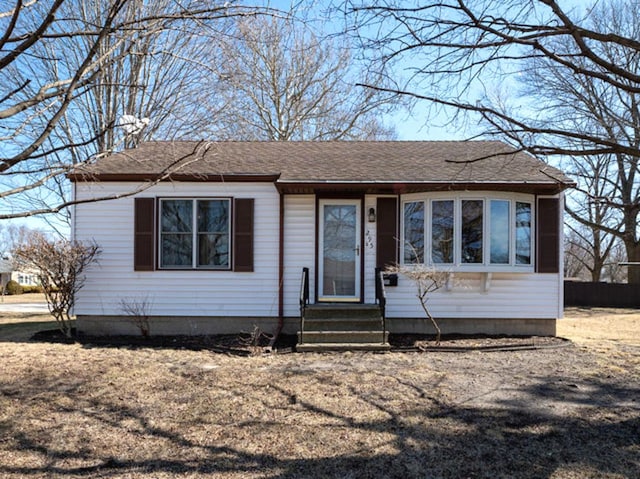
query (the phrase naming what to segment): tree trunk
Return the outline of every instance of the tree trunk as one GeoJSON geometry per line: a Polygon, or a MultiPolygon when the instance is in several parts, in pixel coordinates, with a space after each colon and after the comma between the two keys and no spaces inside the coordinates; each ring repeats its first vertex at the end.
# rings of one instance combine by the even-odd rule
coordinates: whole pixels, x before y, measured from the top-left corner
{"type": "MultiPolygon", "coordinates": [[[[631,263],[640,263],[640,243],[633,241],[626,241],[624,242],[627,255],[627,260],[631,263]]],[[[632,265],[628,266],[627,280],[629,284],[640,284],[640,264],[638,265],[632,265]]]]}

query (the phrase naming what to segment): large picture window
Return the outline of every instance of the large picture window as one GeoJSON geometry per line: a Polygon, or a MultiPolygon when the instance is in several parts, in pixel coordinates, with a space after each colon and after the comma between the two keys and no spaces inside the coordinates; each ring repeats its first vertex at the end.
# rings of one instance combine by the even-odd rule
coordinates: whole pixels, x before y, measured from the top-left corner
{"type": "Polygon", "coordinates": [[[402,257],[404,264],[422,264],[447,265],[469,271],[476,271],[479,266],[487,267],[489,271],[499,271],[506,267],[512,270],[517,266],[532,266],[532,201],[521,201],[515,198],[508,198],[506,194],[497,193],[496,197],[481,194],[474,198],[463,195],[451,195],[451,199],[442,198],[434,199],[427,198],[410,200],[403,203],[403,252],[402,257]]]}
{"type": "Polygon", "coordinates": [[[229,268],[230,220],[230,199],[161,199],[160,204],[160,267],[165,268],[204,268],[225,269],[229,268]]]}

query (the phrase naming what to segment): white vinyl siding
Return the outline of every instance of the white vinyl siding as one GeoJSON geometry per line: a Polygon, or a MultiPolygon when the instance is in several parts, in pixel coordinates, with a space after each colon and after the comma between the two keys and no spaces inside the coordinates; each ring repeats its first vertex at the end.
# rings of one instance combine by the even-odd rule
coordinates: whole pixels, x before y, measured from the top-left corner
{"type": "Polygon", "coordinates": [[[284,317],[298,317],[300,313],[299,306],[299,300],[302,269],[305,267],[309,268],[309,285],[311,301],[314,302],[315,282],[315,230],[316,226],[315,211],[315,195],[285,195],[284,200],[285,211],[284,220],[284,317]]]}
{"type": "MultiPolygon", "coordinates": [[[[103,250],[99,263],[89,268],[85,286],[78,295],[75,313],[83,315],[122,315],[121,300],[146,298],[151,306],[148,314],[164,316],[278,317],[279,259],[279,224],[280,196],[272,184],[258,183],[185,183],[161,183],[137,195],[143,197],[182,198],[217,197],[255,199],[254,240],[254,272],[238,273],[226,270],[185,270],[133,271],[134,197],[77,205],[74,223],[75,237],[80,240],[95,240],[103,250]]],[[[428,305],[436,318],[556,318],[562,314],[562,274],[534,274],[529,267],[519,267],[516,271],[490,272],[495,265],[473,265],[485,270],[473,272],[454,272],[450,289],[442,289],[432,295],[428,305]]],[[[315,299],[316,231],[316,199],[314,195],[284,195],[284,273],[283,292],[285,317],[298,317],[300,282],[303,267],[309,267],[311,300],[315,299]]],[[[397,287],[387,287],[387,315],[391,318],[423,318],[424,314],[415,295],[415,285],[401,276],[397,287]]],[[[369,223],[365,217],[363,250],[364,254],[364,302],[373,303],[375,299],[374,283],[376,223],[369,223]]],[[[139,185],[130,183],[75,183],[78,200],[102,195],[127,193],[139,185]]],[[[500,198],[528,202],[526,195],[475,193],[467,198],[500,198]]],[[[405,201],[418,201],[426,194],[413,194],[400,197],[400,219],[405,201]]],[[[367,195],[364,202],[365,212],[376,205],[376,195],[367,195]]],[[[431,216],[428,210],[425,216],[426,239],[431,235],[431,216]]],[[[485,257],[489,256],[489,244],[485,243],[485,257]]],[[[450,199],[441,193],[433,199],[450,199]]],[[[514,257],[516,253],[513,247],[509,256],[514,257]]]]}
{"type": "MultiPolygon", "coordinates": [[[[562,307],[561,291],[558,287],[558,274],[515,273],[453,273],[448,291],[445,287],[430,295],[428,305],[432,315],[437,318],[501,318],[506,319],[557,318],[562,307]]],[[[391,318],[425,318],[424,313],[415,294],[415,285],[408,279],[401,276],[397,287],[387,287],[387,315],[391,318]]]]}
{"type": "MultiPolygon", "coordinates": [[[[94,239],[103,250],[98,264],[89,268],[85,285],[78,295],[75,313],[85,315],[122,315],[121,300],[147,298],[151,305],[149,313],[153,315],[278,317],[279,194],[271,183],[160,183],[137,195],[143,197],[218,197],[255,199],[254,242],[254,273],[237,273],[226,270],[161,270],[140,272],[133,270],[134,197],[77,205],[75,211],[74,236],[80,240],[94,239]]],[[[76,195],[79,200],[102,195],[126,193],[139,186],[133,183],[105,182],[101,183],[76,183],[76,195]]]]}

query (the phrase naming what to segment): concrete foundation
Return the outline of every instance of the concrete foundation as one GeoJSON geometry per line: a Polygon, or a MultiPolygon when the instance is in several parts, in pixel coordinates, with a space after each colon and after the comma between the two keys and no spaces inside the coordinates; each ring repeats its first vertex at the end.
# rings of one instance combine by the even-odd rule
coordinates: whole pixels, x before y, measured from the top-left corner
{"type": "MultiPolygon", "coordinates": [[[[230,334],[242,332],[251,332],[256,326],[266,333],[272,333],[277,329],[278,319],[271,317],[198,317],[176,316],[154,316],[149,318],[151,335],[197,335],[230,334]]],[[[443,334],[529,335],[556,336],[556,319],[532,319],[438,318],[437,321],[443,334]]],[[[77,315],[77,331],[90,335],[139,335],[140,331],[130,316],[77,315]]],[[[387,332],[398,333],[433,334],[435,331],[430,321],[423,318],[387,318],[385,322],[387,332]]],[[[284,318],[284,334],[295,334],[299,328],[299,318],[284,318]]]]}
{"type": "MultiPolygon", "coordinates": [[[[506,319],[498,318],[494,319],[488,318],[437,318],[436,320],[443,334],[456,334],[471,335],[475,334],[498,335],[537,336],[556,336],[556,319],[506,319]]],[[[435,334],[435,329],[430,320],[422,318],[386,318],[386,327],[389,332],[396,333],[435,334]]]]}
{"type": "MultiPolygon", "coordinates": [[[[278,318],[250,317],[198,317],[176,316],[153,316],[149,318],[150,335],[195,335],[231,334],[244,332],[249,333],[257,326],[261,331],[270,334],[276,331],[278,323],[278,318]]],[[[141,333],[133,318],[129,316],[85,315],[78,315],[76,323],[77,329],[81,333],[98,336],[105,335],[140,335],[141,333]]],[[[287,334],[296,334],[300,320],[295,322],[287,319],[283,332],[287,334]]]]}

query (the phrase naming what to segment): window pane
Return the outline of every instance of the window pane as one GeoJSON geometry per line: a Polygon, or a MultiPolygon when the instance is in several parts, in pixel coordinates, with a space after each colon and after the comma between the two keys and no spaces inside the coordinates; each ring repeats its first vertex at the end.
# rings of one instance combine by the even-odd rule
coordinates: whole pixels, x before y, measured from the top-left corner
{"type": "Polygon", "coordinates": [[[198,249],[197,266],[220,267],[225,267],[229,265],[229,200],[197,200],[198,249]]]}
{"type": "Polygon", "coordinates": [[[192,223],[193,219],[192,214],[193,202],[190,200],[162,200],[161,205],[161,267],[192,267],[192,223]]]}
{"type": "Polygon", "coordinates": [[[161,203],[162,207],[161,222],[161,232],[180,233],[192,232],[192,212],[193,202],[190,200],[163,200],[161,203]]]}
{"type": "Polygon", "coordinates": [[[490,263],[495,264],[508,264],[510,260],[509,241],[510,209],[510,202],[503,200],[491,200],[490,205],[490,263]]]}
{"type": "Polygon", "coordinates": [[[198,266],[202,266],[219,267],[228,266],[229,262],[228,235],[218,234],[198,234],[198,266]]]}
{"type": "Polygon", "coordinates": [[[531,203],[516,202],[516,264],[531,264],[531,203]]]}
{"type": "Polygon", "coordinates": [[[191,233],[186,234],[176,233],[163,233],[161,236],[161,267],[192,267],[192,237],[191,233]]]}
{"type": "Polygon", "coordinates": [[[424,263],[424,202],[418,202],[404,203],[404,264],[424,263]]]}
{"type": "Polygon", "coordinates": [[[448,264],[453,263],[454,259],[453,249],[454,237],[454,203],[451,199],[444,201],[432,201],[432,261],[435,263],[441,263],[448,264]]]}
{"type": "Polygon", "coordinates": [[[462,214],[461,259],[462,263],[482,263],[483,259],[483,200],[463,200],[461,214],[462,214]]]}
{"type": "Polygon", "coordinates": [[[198,232],[201,233],[227,233],[229,226],[229,200],[199,200],[197,203],[197,210],[198,232]]]}

